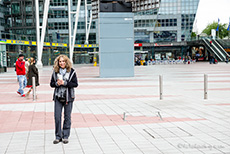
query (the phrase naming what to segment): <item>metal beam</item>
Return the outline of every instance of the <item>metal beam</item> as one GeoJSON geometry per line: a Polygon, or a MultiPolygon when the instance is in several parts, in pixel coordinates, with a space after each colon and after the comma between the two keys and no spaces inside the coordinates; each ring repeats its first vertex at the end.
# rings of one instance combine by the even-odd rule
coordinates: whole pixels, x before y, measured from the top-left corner
{"type": "MultiPolygon", "coordinates": [[[[72,49],[71,45],[72,37],[71,39],[72,33],[72,29],[71,14],[72,14],[71,9],[71,3],[72,5],[71,0],[68,0],[68,23],[69,37],[69,57],[71,57],[70,54],[71,56],[70,50],[72,49]]],[[[71,61],[73,60],[71,59],[70,59],[71,61]]]]}
{"type": "MultiPolygon", "coordinates": [[[[86,25],[85,23],[86,29],[86,37],[85,44],[86,44],[90,43],[88,42],[89,36],[90,31],[92,22],[92,9],[90,12],[90,20],[88,23],[88,10],[86,6],[85,9],[85,14],[86,18],[85,21],[86,25]]],[[[87,0],[85,0],[85,4],[87,7],[87,0]]]]}
{"type": "Polygon", "coordinates": [[[39,9],[39,0],[37,0],[35,1],[36,13],[36,27],[37,43],[37,67],[42,68],[43,66],[42,61],[42,57],[44,41],[45,37],[47,22],[48,17],[48,13],[50,2],[50,0],[45,0],[44,6],[43,19],[42,26],[40,26],[40,22],[39,9]],[[41,28],[41,32],[40,34],[40,30],[41,28]]]}
{"type": "Polygon", "coordinates": [[[88,44],[87,36],[88,26],[88,15],[87,4],[87,0],[85,0],[85,31],[86,37],[85,44],[88,44]]]}
{"type": "Polygon", "coordinates": [[[71,5],[70,0],[68,0],[68,8],[69,22],[68,20],[69,24],[69,57],[72,63],[73,61],[73,52],[76,39],[77,28],[79,16],[81,1],[82,0],[78,0],[77,8],[76,9],[76,14],[75,12],[71,12],[71,5]],[[72,31],[71,26],[72,28],[71,14],[75,14],[75,20],[74,31],[72,35],[72,31]]]}

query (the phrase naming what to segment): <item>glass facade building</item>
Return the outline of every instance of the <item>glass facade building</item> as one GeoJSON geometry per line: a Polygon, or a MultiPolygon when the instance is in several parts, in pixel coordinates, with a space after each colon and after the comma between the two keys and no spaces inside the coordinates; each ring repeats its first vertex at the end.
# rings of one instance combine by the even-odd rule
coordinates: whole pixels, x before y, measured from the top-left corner
{"type": "Polygon", "coordinates": [[[3,33],[5,30],[5,23],[4,14],[8,13],[7,12],[7,10],[3,3],[3,1],[0,1],[0,36],[2,32],[3,33]]]}
{"type": "Polygon", "coordinates": [[[194,22],[199,2],[199,0],[161,0],[159,4],[159,8],[152,9],[144,11],[136,12],[135,15],[135,43],[144,43],[171,42],[175,41],[177,42],[186,41],[190,40],[194,22]]]}
{"type": "MultiPolygon", "coordinates": [[[[0,16],[0,20],[5,21],[4,26],[5,28],[0,35],[0,39],[6,40],[8,39],[13,41],[14,39],[14,44],[10,45],[3,45],[8,56],[10,60],[7,66],[12,66],[16,60],[19,53],[24,53],[26,57],[37,57],[36,45],[31,44],[32,41],[36,41],[36,35],[35,0],[2,0],[2,5],[4,6],[5,10],[2,16],[0,16]],[[20,42],[24,41],[29,41],[30,43],[26,45],[21,45],[20,42]],[[15,43],[16,39],[20,43],[15,43]]],[[[69,44],[69,34],[68,30],[69,26],[68,19],[68,0],[51,0],[48,15],[48,20],[45,39],[44,41],[50,44],[50,46],[44,46],[43,51],[43,56],[42,61],[44,65],[51,65],[57,55],[62,54],[69,55],[68,45],[64,46],[53,46],[52,43],[62,43],[69,44]]],[[[78,23],[78,28],[76,38],[76,44],[85,44],[86,34],[85,1],[81,0],[81,4],[78,23]]],[[[78,45],[74,50],[73,59],[74,63],[89,63],[93,55],[87,52],[94,52],[96,47],[92,47],[84,48],[84,45],[78,45]]],[[[89,35],[88,44],[96,44],[96,24],[94,20],[91,25],[91,29],[89,35]]],[[[42,24],[42,20],[44,4],[45,0],[39,0],[39,5],[40,25],[42,24]]],[[[90,18],[89,17],[91,10],[91,0],[87,0],[87,13],[88,19],[87,23],[89,23],[90,18]]],[[[74,12],[76,11],[78,0],[71,0],[71,11],[74,12]]],[[[72,29],[74,26],[75,14],[71,14],[72,22],[72,29]]]]}
{"type": "MultiPolygon", "coordinates": [[[[154,57],[155,54],[163,51],[158,51],[158,47],[154,47],[153,43],[164,42],[182,42],[190,40],[192,30],[199,2],[199,0],[125,0],[131,2],[132,2],[132,10],[134,13],[134,31],[135,43],[147,43],[140,47],[135,47],[135,50],[139,50],[148,51],[150,57],[154,57]]],[[[21,40],[36,41],[36,30],[35,7],[35,0],[4,0],[0,2],[0,23],[1,39],[21,40]]],[[[51,0],[50,4],[45,42],[56,43],[68,43],[69,39],[68,38],[69,35],[68,30],[69,25],[68,20],[68,0],[51,0]]],[[[86,36],[85,5],[84,0],[82,0],[81,3],[76,40],[76,44],[84,44],[86,36]]],[[[7,45],[6,50],[9,57],[16,60],[16,56],[19,51],[23,51],[28,57],[32,56],[36,57],[36,46],[11,45],[7,45]]],[[[98,48],[74,48],[74,63],[88,63],[92,58],[91,54],[89,57],[89,52],[98,51],[98,48]]],[[[68,48],[56,47],[44,47],[43,57],[49,57],[43,60],[43,65],[51,64],[56,56],[54,51],[57,51],[61,54],[68,54],[68,48]]],[[[94,44],[98,43],[98,32],[97,19],[92,21],[89,37],[89,44],[94,44]]],[[[87,9],[88,23],[90,19],[89,16],[91,12],[96,16],[98,12],[98,0],[87,0],[87,9]]],[[[180,45],[176,50],[174,45],[173,47],[163,52],[175,51],[174,55],[178,55],[183,52],[180,45]]],[[[78,0],[71,0],[71,11],[76,11],[78,0]]],[[[44,0],[39,0],[40,11],[40,15],[42,18],[44,0]]],[[[70,17],[74,20],[74,14],[70,17]]],[[[72,27],[76,23],[72,22],[72,27]]],[[[42,19],[40,19],[40,23],[42,23],[42,19]]],[[[10,62],[11,66],[14,62],[10,62]]]]}
{"type": "MultiPolygon", "coordinates": [[[[9,34],[2,35],[2,38],[14,39],[19,40],[25,40],[36,41],[36,30],[35,7],[35,0],[4,0],[4,6],[8,8],[8,13],[5,13],[5,21],[8,23],[4,32],[9,34]]],[[[48,35],[46,35],[45,41],[50,42],[55,42],[68,43],[68,0],[50,0],[50,6],[48,16],[48,20],[47,31],[48,35]]],[[[76,38],[76,43],[80,44],[84,44],[85,40],[85,5],[84,1],[81,1],[81,8],[79,16],[78,31],[76,38]]],[[[96,43],[96,25],[94,21],[93,21],[91,26],[91,30],[89,36],[89,43],[96,43]]],[[[42,17],[44,0],[39,0],[40,17],[42,17]]],[[[71,10],[76,11],[77,0],[72,0],[71,10]]],[[[91,10],[91,6],[89,5],[87,11],[89,16],[91,10]]],[[[91,0],[87,0],[88,4],[91,4],[91,0]]],[[[75,15],[72,15],[73,20],[75,15]]],[[[40,18],[40,25],[42,21],[40,18]]]]}
{"type": "MultiPolygon", "coordinates": [[[[199,2],[199,0],[145,0],[141,1],[137,0],[132,0],[133,7],[133,11],[135,14],[134,21],[135,19],[135,43],[144,43],[178,41],[176,42],[186,41],[190,39],[191,34],[199,2]]],[[[36,40],[35,15],[35,0],[5,0],[4,2],[5,6],[9,9],[9,12],[5,14],[6,27],[6,31],[14,35],[20,36],[19,38],[13,37],[10,39],[29,40],[36,40]]],[[[47,33],[48,31],[49,37],[47,34],[46,41],[60,42],[68,43],[68,0],[54,0],[50,2],[47,33]]],[[[85,38],[85,13],[84,6],[86,4],[82,1],[79,21],[78,26],[78,31],[77,35],[76,40],[78,44],[84,44],[85,38]]],[[[89,37],[89,43],[97,43],[97,28],[96,21],[93,20],[89,37]]],[[[87,0],[88,6],[88,18],[92,8],[91,4],[91,0],[87,0]]],[[[76,10],[77,0],[72,0],[72,10],[75,11],[76,10]]],[[[40,0],[40,14],[42,14],[44,0],[40,0]]]]}

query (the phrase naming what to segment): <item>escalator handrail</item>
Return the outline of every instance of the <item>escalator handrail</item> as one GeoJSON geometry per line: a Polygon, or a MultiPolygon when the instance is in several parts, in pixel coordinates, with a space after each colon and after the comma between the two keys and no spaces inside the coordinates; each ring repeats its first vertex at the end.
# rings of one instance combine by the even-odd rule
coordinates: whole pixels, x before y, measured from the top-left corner
{"type": "MultiPolygon", "coordinates": [[[[216,47],[215,48],[218,52],[219,53],[220,53],[221,57],[222,57],[224,58],[220,60],[225,61],[226,56],[225,56],[221,50],[222,49],[220,49],[214,44],[217,42],[213,41],[212,46],[212,47],[216,47]]],[[[211,39],[207,38],[207,39],[209,42],[212,41],[211,39]]]]}
{"type": "Polygon", "coordinates": [[[205,41],[208,39],[203,39],[205,38],[202,39],[205,43],[212,51],[216,56],[217,54],[217,57],[221,60],[222,60],[219,56],[215,51],[216,50],[214,50],[210,47],[209,47],[207,42],[205,41]]]}
{"type": "Polygon", "coordinates": [[[223,50],[226,55],[229,56],[229,55],[224,49],[220,43],[216,40],[214,40],[221,49],[222,50],[223,50]]]}
{"type": "Polygon", "coordinates": [[[218,49],[221,54],[223,58],[224,60],[226,56],[226,55],[222,49],[221,50],[220,45],[219,47],[216,41],[213,41],[213,46],[217,47],[215,48],[218,49]]]}

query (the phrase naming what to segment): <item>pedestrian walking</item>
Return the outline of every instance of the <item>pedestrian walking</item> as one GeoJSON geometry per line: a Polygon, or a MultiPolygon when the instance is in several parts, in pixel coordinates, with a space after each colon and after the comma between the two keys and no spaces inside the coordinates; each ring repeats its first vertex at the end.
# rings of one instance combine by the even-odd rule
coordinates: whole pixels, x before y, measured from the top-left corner
{"type": "Polygon", "coordinates": [[[210,40],[210,48],[212,45],[212,40],[210,40]]]}
{"type": "Polygon", "coordinates": [[[30,63],[28,58],[26,58],[25,61],[26,75],[28,72],[28,71],[30,63]]]}
{"type": "Polygon", "coordinates": [[[21,97],[25,97],[24,90],[23,90],[26,86],[27,85],[26,72],[25,65],[24,56],[23,54],[19,54],[19,58],[17,59],[15,67],[16,69],[17,79],[19,83],[19,88],[17,92],[21,97]]]}
{"type": "Polygon", "coordinates": [[[25,87],[30,88],[28,92],[27,91],[26,96],[28,96],[33,89],[33,87],[32,78],[35,77],[35,85],[36,87],[39,86],[39,73],[37,67],[35,66],[35,62],[36,62],[34,58],[30,58],[30,63],[28,68],[27,79],[28,83],[27,81],[27,86],[25,87]]]}
{"type": "Polygon", "coordinates": [[[210,64],[214,64],[214,56],[211,54],[210,53],[209,60],[210,64]]]}
{"type": "Polygon", "coordinates": [[[53,144],[56,144],[62,141],[65,145],[66,144],[70,141],[68,139],[70,135],[71,123],[71,114],[72,110],[73,102],[75,98],[74,88],[78,86],[77,76],[75,71],[72,67],[71,61],[70,60],[67,56],[63,55],[60,55],[55,59],[54,64],[54,70],[51,79],[50,86],[54,88],[54,92],[53,97],[55,109],[54,111],[55,121],[55,134],[56,138],[53,142],[53,144]],[[64,107],[64,119],[63,128],[61,128],[62,120],[62,110],[64,107]]]}
{"type": "Polygon", "coordinates": [[[228,64],[229,60],[229,56],[227,54],[225,62],[228,64]]]}
{"type": "Polygon", "coordinates": [[[145,58],[145,64],[147,67],[148,63],[148,55],[146,55],[145,58]]]}

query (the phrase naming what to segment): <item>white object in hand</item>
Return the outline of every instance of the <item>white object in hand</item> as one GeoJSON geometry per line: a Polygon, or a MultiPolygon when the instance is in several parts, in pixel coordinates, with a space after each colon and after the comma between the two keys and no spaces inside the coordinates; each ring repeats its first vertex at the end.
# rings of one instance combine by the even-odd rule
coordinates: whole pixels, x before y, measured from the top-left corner
{"type": "Polygon", "coordinates": [[[63,76],[61,74],[57,74],[57,76],[59,80],[63,80],[63,76]]]}

